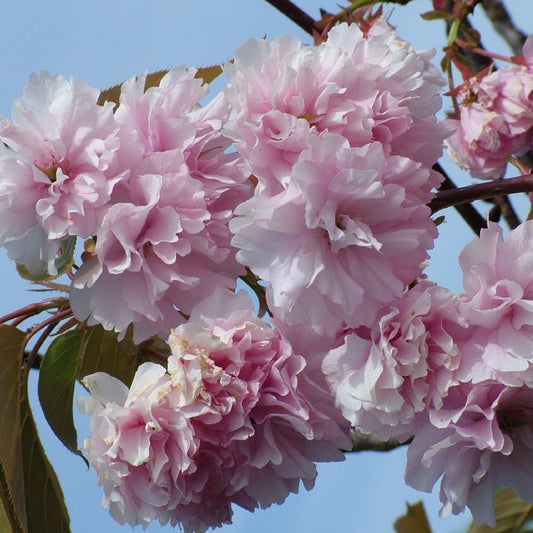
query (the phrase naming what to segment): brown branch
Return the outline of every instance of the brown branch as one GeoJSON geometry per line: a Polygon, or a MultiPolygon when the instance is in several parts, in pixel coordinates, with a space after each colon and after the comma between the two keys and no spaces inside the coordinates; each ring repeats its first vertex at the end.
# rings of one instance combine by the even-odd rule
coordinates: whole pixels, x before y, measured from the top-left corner
{"type": "Polygon", "coordinates": [[[508,226],[511,230],[519,226],[521,222],[508,197],[509,196],[500,196],[495,198],[496,204],[500,207],[501,213],[508,226]]]}
{"type": "Polygon", "coordinates": [[[500,179],[454,189],[439,191],[428,205],[434,214],[442,209],[453,206],[457,206],[470,203],[476,200],[491,199],[499,196],[523,192],[529,192],[533,191],[533,175],[523,175],[514,178],[500,179]]]}
{"type": "MultiPolygon", "coordinates": [[[[476,235],[479,235],[481,230],[487,226],[486,221],[477,210],[474,206],[469,203],[463,203],[465,204],[453,205],[459,214],[466,222],[476,235]]],[[[454,191],[459,189],[456,185],[444,170],[441,165],[437,163],[433,168],[444,176],[444,180],[441,185],[436,196],[437,198],[441,191],[454,191]]]]}
{"type": "Polygon", "coordinates": [[[352,442],[352,447],[351,452],[369,451],[386,452],[410,443],[412,439],[402,442],[393,439],[385,441],[381,440],[374,436],[360,432],[359,430],[353,429],[350,434],[352,442]]]}
{"type": "Polygon", "coordinates": [[[521,55],[523,45],[527,37],[527,35],[515,26],[505,6],[501,0],[483,0],[481,4],[488,18],[491,22],[495,30],[508,44],[514,55],[521,55]]]}
{"type": "Polygon", "coordinates": [[[270,4],[277,9],[295,23],[306,32],[312,36],[314,31],[316,28],[316,21],[305,12],[289,0],[265,0],[270,4]]]}

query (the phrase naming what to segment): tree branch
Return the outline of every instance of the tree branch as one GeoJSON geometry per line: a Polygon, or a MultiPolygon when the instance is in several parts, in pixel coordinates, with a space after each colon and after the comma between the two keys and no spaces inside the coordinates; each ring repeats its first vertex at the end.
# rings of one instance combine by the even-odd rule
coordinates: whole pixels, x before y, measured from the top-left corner
{"type": "Polygon", "coordinates": [[[508,197],[509,196],[500,196],[495,198],[496,204],[500,207],[501,213],[508,226],[511,230],[517,227],[521,222],[515,210],[508,197]]]}
{"type": "Polygon", "coordinates": [[[494,198],[499,196],[523,192],[529,192],[533,191],[533,175],[523,175],[518,177],[494,180],[464,187],[439,191],[428,205],[434,214],[442,209],[453,206],[458,206],[478,200],[494,198]]]}
{"type": "Polygon", "coordinates": [[[514,55],[521,55],[523,45],[527,37],[526,34],[516,27],[511,18],[505,6],[501,0],[483,0],[481,4],[487,16],[491,22],[495,30],[508,44],[514,55]]]}
{"type": "MultiPolygon", "coordinates": [[[[479,235],[481,230],[487,226],[486,221],[471,203],[465,203],[463,204],[453,205],[459,214],[466,222],[476,235],[479,235]]],[[[434,166],[435,170],[444,176],[444,180],[441,185],[435,199],[439,196],[440,191],[455,191],[459,189],[439,163],[434,166]]],[[[432,205],[430,202],[430,208],[432,205]]]]}
{"type": "Polygon", "coordinates": [[[265,0],[270,4],[277,9],[295,23],[306,32],[312,36],[313,32],[316,28],[316,21],[305,12],[289,0],[265,0]]]}

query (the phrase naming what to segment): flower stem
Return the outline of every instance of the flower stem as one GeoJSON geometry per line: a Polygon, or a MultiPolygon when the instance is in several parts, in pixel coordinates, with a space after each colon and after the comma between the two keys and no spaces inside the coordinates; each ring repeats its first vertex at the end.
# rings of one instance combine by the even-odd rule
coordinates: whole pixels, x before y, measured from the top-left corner
{"type": "Polygon", "coordinates": [[[3,324],[13,319],[22,317],[22,321],[43,311],[59,307],[58,303],[55,299],[42,302],[34,303],[17,310],[1,317],[0,318],[0,324],[3,324]]]}

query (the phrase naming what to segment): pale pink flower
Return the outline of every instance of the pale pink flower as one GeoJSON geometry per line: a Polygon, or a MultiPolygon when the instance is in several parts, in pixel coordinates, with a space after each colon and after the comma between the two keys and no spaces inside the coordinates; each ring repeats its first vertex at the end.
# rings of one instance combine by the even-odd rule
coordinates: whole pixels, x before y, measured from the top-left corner
{"type": "Polygon", "coordinates": [[[90,462],[95,465],[105,494],[104,501],[119,522],[145,525],[156,518],[162,523],[181,524],[187,532],[201,532],[231,520],[231,504],[237,504],[249,510],[283,502],[290,492],[298,492],[301,482],[308,490],[313,486],[316,475],[315,461],[342,461],[341,449],[350,444],[345,425],[329,420],[313,402],[313,395],[305,396],[299,388],[303,379],[305,391],[312,391],[312,381],[305,376],[305,359],[295,353],[277,331],[257,317],[247,294],[219,290],[192,310],[191,321],[173,330],[168,340],[173,354],[168,359],[168,373],[158,365],[148,363],[141,366],[130,391],[122,385],[110,386],[117,380],[101,374],[90,375],[84,381],[96,398],[81,400],[81,409],[91,416],[94,435],[85,442],[90,462]]]}
{"type": "Polygon", "coordinates": [[[2,145],[0,147],[0,226],[0,244],[5,248],[9,258],[26,267],[30,273],[35,274],[42,272],[47,272],[53,275],[57,272],[55,261],[63,239],[49,239],[35,211],[35,207],[41,192],[49,187],[49,179],[27,159],[18,155],[2,145]]]}
{"type": "Polygon", "coordinates": [[[482,381],[488,379],[493,379],[512,386],[528,385],[533,386],[533,301],[533,273],[531,267],[533,259],[533,221],[526,221],[504,237],[502,228],[494,222],[462,250],[459,261],[463,270],[465,293],[462,297],[462,313],[476,332],[464,351],[462,367],[460,374],[462,380],[482,381]]]}
{"type": "Polygon", "coordinates": [[[92,256],[88,256],[74,278],[70,302],[77,318],[123,333],[130,324],[134,324],[134,341],[141,341],[154,334],[166,337],[171,328],[183,322],[195,304],[218,287],[234,288],[238,276],[244,274],[244,268],[236,262],[228,225],[236,205],[249,196],[250,188],[240,156],[226,152],[230,142],[219,133],[228,112],[228,105],[219,97],[203,108],[198,101],[205,96],[207,89],[194,75],[196,71],[179,67],[172,70],[162,78],[161,85],[144,91],[145,77],[128,81],[122,87],[120,104],[116,112],[116,119],[124,130],[134,134],[142,153],[130,166],[130,177],[118,184],[113,193],[112,202],[96,233],[96,244],[92,256]]]}
{"type": "Polygon", "coordinates": [[[374,326],[346,333],[340,340],[341,344],[327,353],[323,363],[323,370],[340,409],[353,426],[366,433],[373,434],[384,440],[394,438],[401,441],[406,440],[414,434],[421,420],[425,421],[427,409],[440,407],[449,387],[456,382],[454,375],[460,360],[460,354],[457,344],[458,340],[467,334],[464,321],[459,314],[457,298],[449,291],[430,282],[423,280],[397,300],[392,302],[381,310],[374,326]]]}
{"type": "Polygon", "coordinates": [[[462,252],[459,259],[463,270],[465,293],[460,296],[459,311],[468,323],[471,336],[466,338],[454,336],[460,355],[460,364],[455,373],[457,384],[451,387],[441,405],[429,406],[427,423],[418,429],[408,451],[407,482],[417,489],[429,491],[442,475],[440,497],[443,503],[442,514],[459,513],[468,505],[477,522],[495,525],[493,494],[501,486],[513,487],[524,500],[533,501],[533,471],[531,467],[533,395],[533,277],[531,266],[533,259],[533,221],[526,221],[504,237],[501,226],[491,222],[462,252]]]}
{"type": "MultiPolygon", "coordinates": [[[[506,170],[508,156],[520,156],[529,151],[533,142],[533,69],[527,66],[507,65],[481,78],[472,78],[466,82],[459,93],[460,107],[460,114],[458,118],[449,121],[449,126],[457,130],[447,141],[449,155],[461,166],[469,170],[472,176],[483,179],[503,178],[506,170]]],[[[530,57],[527,52],[531,47],[533,41],[530,37],[528,45],[524,47],[524,55],[530,57]]]]}
{"type": "Polygon", "coordinates": [[[219,285],[233,286],[235,280],[217,273],[208,259],[202,259],[208,250],[203,232],[209,215],[200,183],[187,176],[145,174],[129,181],[130,202],[120,202],[110,206],[97,232],[94,255],[87,259],[76,273],[70,295],[71,307],[79,319],[88,319],[89,325],[102,324],[105,329],[124,332],[131,323],[135,324],[134,339],[140,341],[155,334],[166,337],[172,326],[184,321],[180,311],[190,312],[195,297],[200,297],[219,285]]]}
{"type": "Polygon", "coordinates": [[[494,528],[496,524],[493,505],[493,495],[499,487],[506,486],[514,488],[522,499],[533,503],[533,464],[531,460],[533,431],[533,389],[526,387],[509,387],[496,381],[485,381],[477,384],[465,383],[452,387],[440,410],[430,414],[430,422],[418,430],[413,441],[409,446],[406,479],[407,483],[417,489],[429,492],[441,476],[440,497],[443,504],[441,511],[442,517],[462,512],[467,505],[477,523],[487,523],[494,528]]]}
{"type": "Polygon", "coordinates": [[[290,492],[297,492],[301,481],[308,490],[313,486],[316,473],[313,461],[331,461],[343,459],[339,449],[345,449],[349,444],[346,425],[326,418],[320,409],[324,399],[319,391],[318,397],[312,394],[313,380],[307,376],[305,358],[294,353],[290,345],[276,330],[256,317],[250,298],[243,291],[235,296],[218,290],[212,297],[206,299],[193,310],[190,322],[174,330],[170,338],[173,355],[169,361],[169,371],[175,384],[195,397],[196,413],[206,409],[205,415],[195,417],[195,429],[203,443],[210,443],[231,453],[233,460],[223,467],[224,476],[229,482],[226,493],[233,492],[235,501],[246,508],[267,507],[273,503],[282,503],[290,492]],[[195,369],[202,369],[199,388],[186,389],[184,383],[192,384],[192,380],[183,377],[195,369]]]}
{"type": "Polygon", "coordinates": [[[0,242],[6,246],[12,258],[25,264],[30,270],[37,271],[44,266],[51,274],[55,273],[52,258],[57,250],[57,241],[74,234],[85,238],[94,233],[100,221],[105,205],[109,200],[114,184],[121,179],[124,171],[117,166],[116,153],[120,145],[120,136],[113,115],[112,104],[97,105],[99,91],[82,82],[69,80],[43,72],[40,76],[32,75],[21,99],[15,101],[12,121],[0,117],[0,138],[11,150],[2,150],[0,161],[0,242]],[[29,253],[20,251],[34,246],[34,257],[28,257],[29,253]]]}
{"type": "Polygon", "coordinates": [[[406,286],[418,277],[437,233],[428,208],[424,203],[429,199],[431,187],[439,182],[438,176],[414,162],[401,156],[387,156],[379,142],[353,149],[342,135],[330,133],[310,137],[307,148],[300,156],[292,171],[290,184],[284,191],[272,197],[257,190],[255,196],[235,209],[238,216],[229,225],[235,234],[233,244],[240,250],[236,257],[270,285],[267,293],[270,307],[276,316],[291,325],[309,323],[334,331],[344,324],[348,327],[372,324],[380,307],[402,294],[406,286]]]}
{"type": "Polygon", "coordinates": [[[183,476],[188,472],[193,472],[197,469],[193,458],[198,449],[198,444],[187,416],[174,406],[171,380],[164,367],[153,363],[144,363],[138,368],[130,390],[120,380],[101,372],[85,377],[84,383],[94,397],[78,398],[78,405],[82,413],[90,415],[93,434],[85,440],[84,446],[87,451],[87,458],[98,474],[99,482],[104,491],[103,504],[118,523],[145,526],[157,518],[164,525],[170,520],[175,525],[176,519],[171,512],[182,502],[191,500],[202,490],[202,486],[183,485],[183,476]]]}
{"type": "Polygon", "coordinates": [[[386,154],[403,155],[431,167],[442,153],[442,143],[446,134],[435,116],[441,105],[439,92],[444,82],[437,70],[428,63],[432,54],[415,52],[409,44],[401,40],[387,23],[380,20],[366,37],[356,25],[341,24],[331,29],[327,41],[318,47],[305,46],[295,38],[288,36],[277,38],[273,42],[248,40],[236,52],[234,61],[224,67],[229,79],[225,92],[235,111],[225,129],[268,194],[274,194],[286,186],[292,165],[296,163],[299,153],[304,149],[310,134],[329,131],[344,135],[351,145],[360,147],[376,140],[382,142],[386,154]]]}

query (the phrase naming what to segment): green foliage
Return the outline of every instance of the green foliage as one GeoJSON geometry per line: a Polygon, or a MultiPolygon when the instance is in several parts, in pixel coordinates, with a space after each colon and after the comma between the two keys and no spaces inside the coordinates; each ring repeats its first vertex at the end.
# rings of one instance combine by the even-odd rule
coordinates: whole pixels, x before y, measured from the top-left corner
{"type": "MultiPolygon", "coordinates": [[[[494,502],[497,525],[493,528],[486,525],[480,525],[473,523],[467,533],[527,533],[524,527],[529,521],[533,519],[533,504],[522,501],[513,489],[507,488],[500,491],[495,495],[494,502]]],[[[526,530],[531,532],[531,529],[526,530]]]]}
{"type": "Polygon", "coordinates": [[[39,374],[39,399],[45,416],[54,433],[69,450],[84,458],[78,448],[77,433],[74,423],[73,404],[76,381],[95,372],[105,372],[118,378],[126,384],[130,385],[138,366],[144,362],[154,360],[154,356],[165,358],[170,351],[167,344],[157,339],[152,339],[136,346],[129,336],[119,342],[117,333],[106,331],[100,326],[88,328],[81,326],[59,336],[52,342],[43,359],[39,374]]]}
{"type": "Polygon", "coordinates": [[[2,533],[40,533],[47,531],[58,533],[68,533],[70,529],[68,513],[64,503],[64,498],[55,473],[48,460],[41,445],[28,400],[27,388],[28,370],[23,368],[21,362],[26,334],[13,326],[1,325],[0,330],[0,402],[2,409],[0,413],[0,484],[3,513],[0,513],[0,524],[7,522],[8,528],[2,527],[2,533]]]}
{"type": "Polygon", "coordinates": [[[168,345],[159,339],[155,338],[150,339],[136,346],[129,335],[119,341],[117,332],[104,330],[100,325],[89,328],[83,329],[78,364],[77,378],[81,379],[87,375],[96,372],[105,372],[119,379],[127,385],[131,385],[132,380],[139,365],[146,361],[164,362],[170,352],[168,345]]]}
{"type": "Polygon", "coordinates": [[[27,515],[28,521],[27,533],[40,533],[44,532],[65,533],[70,533],[69,518],[62,491],[55,472],[50,463],[43,449],[28,400],[25,394],[21,414],[22,429],[21,442],[23,460],[24,482],[27,515]]]}
{"type": "Polygon", "coordinates": [[[24,265],[19,263],[17,265],[17,270],[20,276],[25,279],[36,282],[47,282],[53,280],[70,271],[74,261],[74,254],[76,242],[76,238],[74,235],[63,241],[60,248],[61,253],[54,262],[58,273],[54,275],[49,274],[46,269],[41,270],[41,272],[34,274],[30,273],[24,265]]]}
{"type": "Polygon", "coordinates": [[[394,526],[396,533],[432,533],[422,500],[413,505],[407,504],[407,512],[395,521],[394,526]]]}
{"type": "Polygon", "coordinates": [[[427,20],[425,21],[440,20],[445,20],[453,18],[453,14],[445,11],[434,10],[434,11],[427,12],[420,15],[422,19],[427,20]]]}
{"type": "Polygon", "coordinates": [[[86,460],[78,449],[77,434],[73,418],[73,399],[75,383],[78,376],[78,363],[83,332],[74,329],[58,337],[52,342],[40,366],[38,388],[39,400],[45,416],[50,426],[56,435],[69,450],[86,460]]]}
{"type": "MultiPolygon", "coordinates": [[[[12,326],[2,325],[0,331],[0,403],[3,407],[0,414],[0,533],[70,533],[69,519],[61,489],[55,473],[43,450],[28,400],[27,385],[29,370],[21,364],[26,333],[12,326]]],[[[80,324],[77,329],[70,330],[57,337],[50,345],[41,363],[38,389],[40,402],[47,420],[54,432],[68,449],[83,457],[77,446],[77,434],[73,418],[73,395],[76,381],[88,374],[98,371],[108,372],[129,385],[138,366],[146,361],[165,359],[170,351],[167,344],[158,339],[151,339],[139,345],[135,345],[129,336],[119,341],[116,333],[106,331],[100,326],[89,328],[80,324]]]]}

